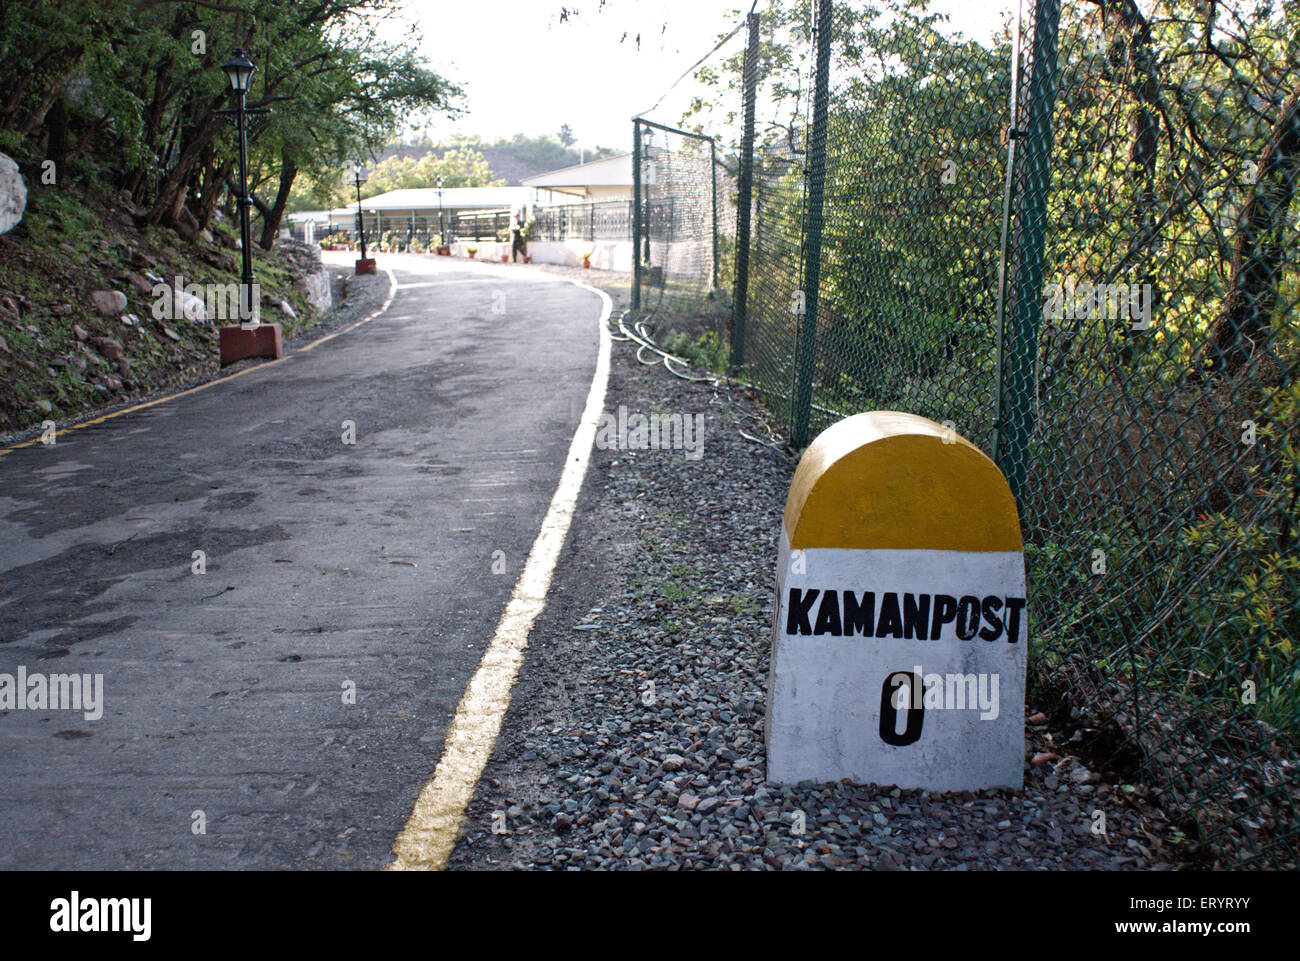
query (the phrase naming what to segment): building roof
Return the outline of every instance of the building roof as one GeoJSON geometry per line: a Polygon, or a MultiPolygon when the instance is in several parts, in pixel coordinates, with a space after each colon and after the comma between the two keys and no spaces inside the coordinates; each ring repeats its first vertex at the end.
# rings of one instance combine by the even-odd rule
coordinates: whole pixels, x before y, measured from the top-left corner
{"type": "Polygon", "coordinates": [[[599,186],[631,187],[633,183],[631,153],[568,167],[521,180],[522,186],[530,188],[559,190],[599,186]]]}
{"type": "MultiPolygon", "coordinates": [[[[360,200],[363,211],[410,210],[465,209],[502,209],[526,203],[530,193],[525,187],[482,187],[478,188],[422,188],[400,189],[360,200]]],[[[343,208],[338,208],[330,213],[341,214],[350,211],[354,213],[356,208],[353,204],[343,208]]]]}

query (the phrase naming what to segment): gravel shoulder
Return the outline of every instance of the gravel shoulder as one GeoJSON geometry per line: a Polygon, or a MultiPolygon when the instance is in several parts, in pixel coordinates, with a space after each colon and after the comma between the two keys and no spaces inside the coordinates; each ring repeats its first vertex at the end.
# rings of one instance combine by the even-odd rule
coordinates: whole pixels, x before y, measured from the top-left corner
{"type": "Polygon", "coordinates": [[[692,460],[679,451],[596,450],[576,517],[557,570],[547,608],[537,622],[505,722],[449,866],[461,869],[961,870],[1170,869],[1183,866],[1177,832],[1139,786],[1112,783],[1074,753],[1081,736],[1048,721],[1032,704],[1028,708],[1025,790],[945,794],[850,784],[774,786],[764,784],[763,727],[778,526],[794,463],[780,452],[741,435],[764,436],[757,407],[725,387],[689,382],[638,361],[633,344],[615,342],[606,408],[610,411],[704,414],[704,456],[692,460]]]}

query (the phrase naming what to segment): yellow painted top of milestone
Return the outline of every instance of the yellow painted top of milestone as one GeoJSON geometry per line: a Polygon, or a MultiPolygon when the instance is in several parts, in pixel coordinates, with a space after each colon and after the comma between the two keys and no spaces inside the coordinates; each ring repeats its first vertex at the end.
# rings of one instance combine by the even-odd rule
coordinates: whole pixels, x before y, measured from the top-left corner
{"type": "Polygon", "coordinates": [[[970,551],[1021,551],[1022,541],[1015,501],[1000,470],[980,449],[941,425],[918,415],[892,411],[876,411],[851,416],[822,431],[805,451],[797,467],[786,502],[784,521],[790,548],[919,549],[970,551]]]}

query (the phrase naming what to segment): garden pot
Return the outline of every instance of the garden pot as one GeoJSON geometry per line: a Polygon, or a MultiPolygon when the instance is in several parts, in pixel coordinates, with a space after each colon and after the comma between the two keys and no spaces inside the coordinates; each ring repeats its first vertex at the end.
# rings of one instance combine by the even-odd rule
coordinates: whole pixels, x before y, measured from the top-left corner
{"type": "Polygon", "coordinates": [[[589,269],[591,265],[589,259],[584,258],[583,262],[583,266],[585,269],[589,269]]]}
{"type": "Polygon", "coordinates": [[[473,260],[476,256],[477,251],[468,251],[468,257],[473,260]]]}
{"type": "Polygon", "coordinates": [[[509,262],[509,254],[501,254],[501,260],[504,264],[509,262]]]}

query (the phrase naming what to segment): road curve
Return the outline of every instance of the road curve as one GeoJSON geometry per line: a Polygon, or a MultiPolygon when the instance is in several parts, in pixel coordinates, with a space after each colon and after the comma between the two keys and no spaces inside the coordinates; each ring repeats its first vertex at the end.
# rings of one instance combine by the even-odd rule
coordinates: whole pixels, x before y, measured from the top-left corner
{"type": "Polygon", "coordinates": [[[599,295],[537,271],[393,255],[381,259],[399,283],[388,310],[368,323],[264,369],[0,457],[0,673],[102,675],[104,715],[95,721],[71,710],[0,709],[0,866],[8,868],[379,868],[438,758],[449,720],[511,593],[561,472],[596,367],[599,295]],[[205,552],[206,573],[193,573],[195,551],[205,552]],[[345,421],[355,424],[355,444],[344,443],[345,421]]]}

